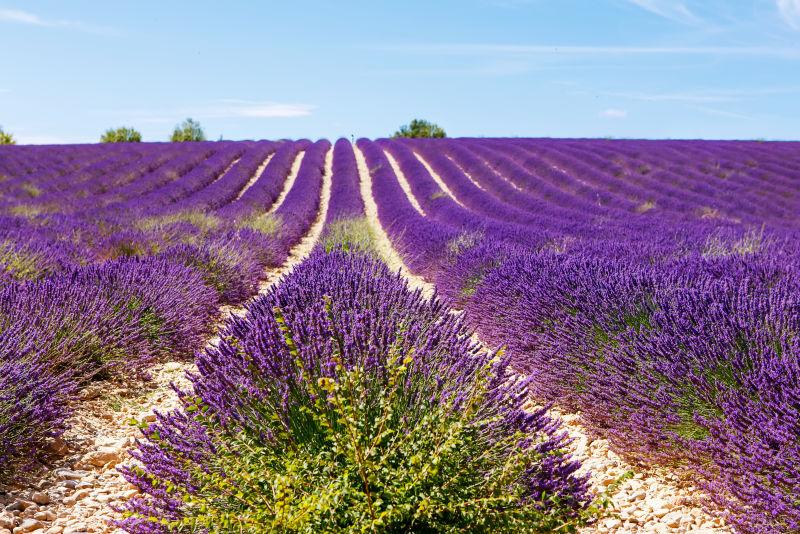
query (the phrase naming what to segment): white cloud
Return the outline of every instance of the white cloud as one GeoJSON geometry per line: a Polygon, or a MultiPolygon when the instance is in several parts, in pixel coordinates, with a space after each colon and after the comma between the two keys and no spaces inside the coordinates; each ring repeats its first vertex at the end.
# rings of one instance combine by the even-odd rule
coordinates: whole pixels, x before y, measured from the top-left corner
{"type": "Polygon", "coordinates": [[[609,56],[638,55],[679,55],[702,56],[726,56],[777,57],[795,59],[800,58],[800,49],[789,47],[755,46],[586,46],[564,45],[515,45],[484,43],[452,43],[450,44],[433,44],[373,45],[370,49],[381,49],[392,52],[465,56],[512,56],[516,57],[537,56],[557,57],[562,56],[609,56]]]}
{"type": "Polygon", "coordinates": [[[631,3],[649,12],[666,19],[685,24],[697,24],[702,20],[692,12],[683,2],[671,0],[627,0],[631,3]]]}
{"type": "Polygon", "coordinates": [[[800,30],[800,0],[777,0],[777,7],[782,17],[787,24],[794,29],[800,30]]]}
{"type": "Polygon", "coordinates": [[[41,26],[47,26],[60,25],[52,21],[46,21],[34,14],[20,10],[10,9],[0,9],[0,21],[11,22],[41,26]]]}
{"type": "Polygon", "coordinates": [[[170,116],[172,117],[161,116],[157,116],[143,112],[138,112],[136,113],[127,115],[129,121],[146,123],[153,124],[168,124],[176,122],[178,115],[170,116]]]}
{"type": "Polygon", "coordinates": [[[282,103],[271,101],[253,101],[233,99],[222,99],[203,105],[182,107],[177,109],[146,110],[142,109],[122,111],[114,110],[112,114],[119,115],[126,121],[137,123],[165,124],[177,122],[187,117],[191,117],[199,120],[210,119],[248,118],[261,119],[284,118],[296,118],[310,116],[316,107],[310,104],[288,103],[282,103]]]}
{"type": "Polygon", "coordinates": [[[89,25],[78,21],[59,19],[45,19],[36,14],[26,11],[16,9],[0,8],[0,22],[5,22],[52,28],[68,28],[92,33],[105,34],[111,34],[115,33],[113,29],[105,27],[89,25]]]}
{"type": "Polygon", "coordinates": [[[800,93],[800,86],[787,86],[783,87],[764,87],[756,89],[726,89],[706,91],[667,93],[616,92],[603,92],[602,95],[650,102],[675,102],[695,104],[730,102],[736,102],[766,96],[796,94],[800,93]]]}
{"type": "Polygon", "coordinates": [[[599,116],[602,118],[617,119],[622,119],[627,117],[627,111],[625,110],[613,108],[610,108],[600,112],[599,116]]]}
{"type": "Polygon", "coordinates": [[[238,100],[223,100],[224,105],[217,109],[208,110],[209,113],[220,115],[224,117],[276,118],[285,118],[302,117],[311,115],[315,106],[304,104],[300,104],[269,102],[257,102],[238,100]]]}
{"type": "Polygon", "coordinates": [[[51,135],[21,134],[14,134],[15,137],[18,144],[25,145],[41,145],[62,144],[66,144],[76,141],[71,141],[65,138],[51,135]]]}
{"type": "Polygon", "coordinates": [[[699,93],[695,94],[691,93],[661,93],[657,94],[637,93],[613,92],[604,94],[611,96],[641,101],[656,102],[675,102],[694,103],[727,102],[741,100],[737,96],[710,93],[706,94],[699,93]]]}
{"type": "Polygon", "coordinates": [[[689,106],[700,111],[708,115],[728,118],[737,119],[750,120],[754,118],[751,116],[729,111],[705,106],[689,106]]]}

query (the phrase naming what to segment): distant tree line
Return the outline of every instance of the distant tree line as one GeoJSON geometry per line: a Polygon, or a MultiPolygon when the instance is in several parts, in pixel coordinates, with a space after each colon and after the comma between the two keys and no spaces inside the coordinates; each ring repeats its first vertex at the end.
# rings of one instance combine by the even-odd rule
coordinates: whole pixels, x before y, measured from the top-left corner
{"type": "Polygon", "coordinates": [[[438,125],[422,119],[414,119],[409,124],[401,126],[399,130],[394,133],[393,137],[398,138],[446,138],[446,133],[444,129],[438,125]]]}
{"type": "MultiPolygon", "coordinates": [[[[394,138],[443,138],[447,136],[444,129],[435,123],[422,119],[414,119],[409,124],[401,126],[394,134],[394,138]]],[[[190,142],[205,141],[207,138],[199,122],[191,118],[187,118],[175,127],[170,138],[170,142],[190,142]]],[[[121,126],[116,128],[110,128],[103,133],[100,138],[100,143],[125,143],[142,141],[142,134],[133,127],[121,126]]],[[[0,128],[0,145],[17,144],[14,136],[0,128]]]]}
{"type": "Polygon", "coordinates": [[[141,142],[142,138],[141,133],[131,127],[118,127],[118,128],[106,130],[100,139],[100,143],[111,143],[134,142],[141,142]]]}
{"type": "Polygon", "coordinates": [[[0,145],[13,145],[17,143],[14,137],[11,133],[5,132],[0,126],[0,145]]]}
{"type": "MultiPolygon", "coordinates": [[[[175,127],[170,137],[170,142],[182,142],[205,141],[206,137],[204,131],[199,122],[191,118],[187,118],[175,127]]],[[[103,133],[100,138],[100,143],[119,143],[142,142],[142,133],[132,127],[126,126],[121,126],[114,128],[110,128],[103,133]]],[[[16,144],[16,140],[12,134],[5,131],[0,126],[0,145],[12,145],[16,144]]]]}
{"type": "MultiPolygon", "coordinates": [[[[203,141],[207,140],[205,134],[199,122],[191,118],[186,118],[181,124],[176,125],[170,138],[170,142],[182,142],[203,141]]],[[[140,132],[133,128],[124,126],[106,130],[100,138],[100,143],[142,142],[142,136],[140,132]]]]}
{"type": "Polygon", "coordinates": [[[171,139],[172,142],[186,142],[205,141],[206,139],[205,133],[199,123],[193,119],[187,118],[180,124],[176,126],[172,134],[171,139]]]}

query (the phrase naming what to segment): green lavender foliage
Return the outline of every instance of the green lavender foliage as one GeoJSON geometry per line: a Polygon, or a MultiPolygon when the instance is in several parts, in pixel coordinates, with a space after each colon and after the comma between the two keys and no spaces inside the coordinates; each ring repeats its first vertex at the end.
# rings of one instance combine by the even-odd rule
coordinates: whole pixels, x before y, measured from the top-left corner
{"type": "MultiPolygon", "coordinates": [[[[308,377],[295,341],[278,308],[274,312],[303,383],[296,385],[290,399],[299,404],[290,426],[273,425],[270,430],[272,443],[266,444],[253,430],[226,430],[199,397],[185,399],[187,410],[213,440],[214,455],[201,466],[195,460],[174,450],[170,452],[189,473],[193,492],[158,480],[139,467],[132,470],[139,476],[148,478],[152,486],[165,485],[165,492],[182,504],[179,518],[149,517],[127,512],[128,518],[144,519],[168,532],[281,532],[304,533],[339,532],[571,532],[598,513],[596,505],[580,512],[550,496],[535,499],[525,498],[524,472],[544,459],[533,448],[518,446],[527,436],[520,433],[499,437],[483,430],[497,421],[496,411],[488,414],[484,407],[499,358],[491,359],[476,373],[459,410],[437,398],[409,400],[408,380],[427,380],[414,371],[415,355],[392,350],[382,377],[362,365],[347,367],[338,353],[331,358],[335,368],[332,377],[308,377]]],[[[249,408],[268,415],[273,409],[267,404],[253,403],[249,408]]],[[[170,445],[146,429],[150,441],[168,449],[170,445]]]]}
{"type": "Polygon", "coordinates": [[[380,259],[375,233],[366,217],[355,217],[338,219],[329,224],[321,239],[322,247],[328,252],[335,250],[343,250],[347,252],[356,252],[368,254],[380,259]]]}

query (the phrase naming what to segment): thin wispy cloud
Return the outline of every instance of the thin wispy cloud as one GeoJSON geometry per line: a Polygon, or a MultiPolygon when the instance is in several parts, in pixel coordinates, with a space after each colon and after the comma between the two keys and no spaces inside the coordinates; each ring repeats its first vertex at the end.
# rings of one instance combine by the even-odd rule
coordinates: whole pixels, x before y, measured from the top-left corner
{"type": "Polygon", "coordinates": [[[33,26],[64,26],[70,24],[70,22],[63,20],[59,21],[51,20],[45,20],[38,15],[17,9],[0,9],[0,21],[7,22],[15,22],[18,24],[29,24],[33,26]]]}
{"type": "Polygon", "coordinates": [[[609,108],[599,113],[599,117],[609,119],[623,119],[627,117],[628,113],[626,110],[614,108],[609,108]]]}
{"type": "Polygon", "coordinates": [[[800,87],[768,87],[756,89],[743,89],[685,92],[663,93],[625,92],[602,92],[601,95],[648,102],[674,102],[696,104],[713,103],[736,102],[766,96],[777,95],[800,94],[800,87]]]}
{"type": "Polygon", "coordinates": [[[160,124],[171,123],[189,116],[198,119],[221,119],[240,118],[263,119],[296,118],[311,116],[316,106],[308,104],[296,103],[282,103],[271,101],[254,101],[234,99],[221,99],[207,105],[194,106],[170,110],[130,110],[122,113],[127,121],[160,124]]]}
{"type": "Polygon", "coordinates": [[[483,0],[482,3],[493,6],[507,8],[514,8],[528,6],[528,5],[536,3],[537,0],[483,0]]]}
{"type": "Polygon", "coordinates": [[[48,28],[61,28],[72,29],[91,33],[106,34],[112,34],[117,32],[113,29],[108,27],[91,25],[80,21],[61,19],[57,19],[45,18],[31,12],[16,9],[0,8],[0,22],[11,23],[48,28]]]}
{"type": "Polygon", "coordinates": [[[751,120],[754,118],[752,116],[730,111],[706,106],[694,105],[690,107],[699,111],[705,114],[713,116],[726,118],[746,120],[751,120]]]}
{"type": "Polygon", "coordinates": [[[683,2],[671,0],[629,0],[627,1],[653,14],[666,19],[684,24],[697,24],[703,21],[699,17],[686,6],[683,2]]]}
{"type": "Polygon", "coordinates": [[[228,117],[272,118],[289,118],[310,116],[315,106],[306,104],[266,102],[257,102],[241,100],[226,99],[222,101],[224,105],[215,110],[208,110],[212,114],[217,114],[228,117]]]}
{"type": "Polygon", "coordinates": [[[15,135],[17,143],[23,145],[49,145],[73,143],[78,141],[58,136],[20,133],[15,135]]]}
{"type": "Polygon", "coordinates": [[[497,60],[490,59],[484,62],[479,62],[475,65],[459,67],[443,67],[439,66],[421,67],[391,67],[372,70],[370,74],[398,77],[429,77],[436,78],[467,77],[502,77],[523,74],[531,71],[532,67],[529,61],[514,59],[506,60],[501,58],[497,60]]]}
{"type": "Polygon", "coordinates": [[[658,94],[635,93],[615,92],[605,93],[608,96],[618,97],[648,102],[672,102],[695,103],[704,103],[727,102],[735,101],[741,99],[737,97],[717,94],[668,93],[658,94]]]}
{"type": "Polygon", "coordinates": [[[777,0],[777,7],[781,16],[787,25],[796,30],[800,30],[800,0],[777,0]]]}
{"type": "Polygon", "coordinates": [[[493,56],[501,55],[523,57],[548,56],[552,57],[563,56],[631,56],[664,55],[754,57],[778,57],[790,59],[800,59],[800,48],[768,46],[604,46],[546,45],[516,45],[481,43],[454,43],[450,44],[413,44],[381,46],[374,46],[370,49],[380,49],[392,52],[465,56],[474,56],[478,55],[493,56]]]}

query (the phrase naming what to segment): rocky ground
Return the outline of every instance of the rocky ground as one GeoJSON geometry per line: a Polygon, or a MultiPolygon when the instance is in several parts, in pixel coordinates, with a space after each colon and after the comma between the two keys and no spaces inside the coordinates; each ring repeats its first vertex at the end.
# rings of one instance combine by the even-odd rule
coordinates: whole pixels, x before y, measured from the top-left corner
{"type": "Polygon", "coordinates": [[[703,496],[690,482],[681,479],[674,473],[664,469],[644,472],[634,468],[610,449],[606,439],[593,439],[579,421],[579,414],[559,414],[565,428],[572,440],[570,451],[574,457],[582,462],[582,471],[591,473],[591,484],[597,495],[614,488],[609,496],[611,503],[607,517],[582,530],[583,534],[596,533],[671,532],[693,532],[716,533],[731,532],[720,517],[714,517],[705,512],[700,504],[703,496]],[[618,479],[623,481],[614,487],[618,479]]]}
{"type": "Polygon", "coordinates": [[[0,513],[0,534],[37,533],[57,534],[64,533],[100,533],[117,531],[108,521],[119,517],[108,505],[119,505],[137,493],[137,489],[127,483],[117,469],[120,464],[130,459],[127,452],[140,433],[133,421],[151,422],[155,420],[154,410],[168,411],[178,406],[177,396],[170,386],[172,382],[181,387],[189,385],[184,375],[194,365],[184,362],[168,362],[157,366],[151,370],[152,380],[144,383],[103,382],[91,385],[83,391],[79,409],[71,419],[69,431],[53,446],[57,460],[27,488],[18,488],[0,496],[0,503],[5,508],[0,513]]]}

